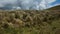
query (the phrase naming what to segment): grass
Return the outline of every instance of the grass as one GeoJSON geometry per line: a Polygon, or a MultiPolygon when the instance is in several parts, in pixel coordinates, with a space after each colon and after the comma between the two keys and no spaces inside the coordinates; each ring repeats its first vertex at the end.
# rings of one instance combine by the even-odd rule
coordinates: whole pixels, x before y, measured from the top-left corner
{"type": "Polygon", "coordinates": [[[60,12],[58,11],[53,11],[47,10],[43,11],[33,10],[19,10],[11,11],[7,11],[1,10],[0,13],[0,34],[60,34],[60,12]]]}

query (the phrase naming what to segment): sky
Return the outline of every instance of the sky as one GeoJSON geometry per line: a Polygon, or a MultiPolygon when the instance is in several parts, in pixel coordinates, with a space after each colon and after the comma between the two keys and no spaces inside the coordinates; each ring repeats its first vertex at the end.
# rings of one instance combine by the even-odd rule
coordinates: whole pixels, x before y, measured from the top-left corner
{"type": "Polygon", "coordinates": [[[56,4],[60,4],[60,0],[57,0],[51,4],[54,4],[52,5],[56,4]]]}
{"type": "Polygon", "coordinates": [[[60,5],[60,0],[56,0],[56,1],[50,4],[52,8],[53,7],[57,5],[60,5]]]}
{"type": "Polygon", "coordinates": [[[60,0],[0,0],[0,7],[7,7],[8,5],[8,8],[14,9],[23,9],[27,10],[32,9],[40,10],[41,9],[45,9],[58,5],[60,5],[60,0]],[[11,7],[12,7],[13,8],[11,8],[11,7]]]}

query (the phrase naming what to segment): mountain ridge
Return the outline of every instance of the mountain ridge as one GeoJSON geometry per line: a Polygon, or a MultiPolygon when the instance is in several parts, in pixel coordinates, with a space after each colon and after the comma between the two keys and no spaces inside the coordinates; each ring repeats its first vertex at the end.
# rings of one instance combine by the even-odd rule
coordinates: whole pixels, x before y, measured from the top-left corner
{"type": "Polygon", "coordinates": [[[49,10],[60,10],[60,5],[59,5],[46,9],[49,10]]]}

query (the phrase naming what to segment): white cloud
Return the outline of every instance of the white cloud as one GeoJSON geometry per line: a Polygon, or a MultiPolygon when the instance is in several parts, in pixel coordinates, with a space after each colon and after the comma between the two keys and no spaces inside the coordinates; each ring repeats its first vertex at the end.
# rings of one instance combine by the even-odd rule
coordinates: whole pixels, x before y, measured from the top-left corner
{"type": "Polygon", "coordinates": [[[7,4],[9,3],[13,5],[16,5],[14,6],[15,8],[19,8],[18,4],[17,3],[19,2],[19,4],[21,9],[30,9],[31,8],[31,9],[37,9],[38,10],[38,9],[44,9],[50,6],[49,5],[50,3],[55,2],[56,0],[0,0],[0,7],[2,7],[7,4]],[[17,7],[15,7],[15,6],[17,6],[17,7]]]}
{"type": "Polygon", "coordinates": [[[45,8],[49,7],[49,4],[56,1],[57,0],[42,0],[40,4],[41,7],[45,9],[45,8]]]}
{"type": "Polygon", "coordinates": [[[46,0],[46,2],[51,3],[57,1],[55,0],[46,0]]]}

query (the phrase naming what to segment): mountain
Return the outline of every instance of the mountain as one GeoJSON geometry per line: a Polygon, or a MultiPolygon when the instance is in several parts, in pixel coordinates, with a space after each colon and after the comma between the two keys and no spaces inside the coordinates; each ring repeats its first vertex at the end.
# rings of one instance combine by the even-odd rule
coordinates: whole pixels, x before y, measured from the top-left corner
{"type": "Polygon", "coordinates": [[[60,34],[60,11],[57,10],[59,10],[60,10],[59,7],[60,9],[60,6],[56,6],[45,10],[40,11],[42,10],[15,10],[11,11],[7,10],[8,11],[2,10],[0,10],[0,34],[60,34]],[[57,11],[55,11],[56,9],[57,11]]]}

